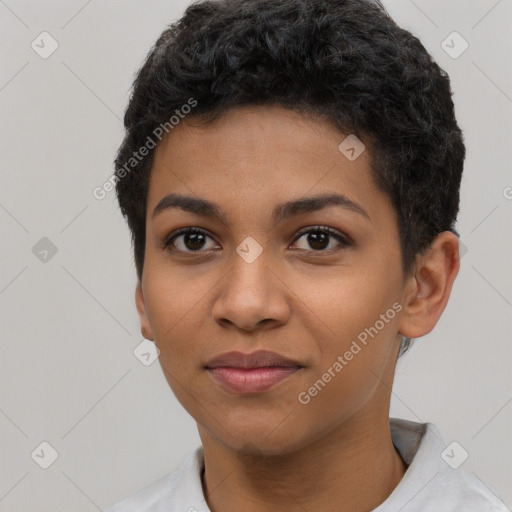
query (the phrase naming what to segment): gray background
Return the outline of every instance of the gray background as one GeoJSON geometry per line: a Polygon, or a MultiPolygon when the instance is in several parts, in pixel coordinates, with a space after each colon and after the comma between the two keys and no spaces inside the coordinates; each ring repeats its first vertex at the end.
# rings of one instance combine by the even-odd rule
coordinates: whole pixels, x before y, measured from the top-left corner
{"type": "MultiPolygon", "coordinates": [[[[132,263],[129,234],[111,192],[100,202],[91,193],[111,175],[113,157],[123,135],[122,118],[134,74],[163,28],[181,14],[189,1],[44,1],[0,0],[0,67],[1,154],[0,223],[1,228],[0,317],[2,335],[0,363],[0,511],[100,511],[175,468],[199,442],[194,422],[175,400],[156,361],[147,367],[132,353],[142,341],[134,301],[135,273],[132,263]],[[30,45],[46,30],[59,44],[57,51],[44,60],[30,45]],[[39,444],[46,440],[59,454],[48,470],[39,466],[52,453],[39,444]],[[47,237],[58,251],[45,253],[48,245],[47,237]]],[[[458,118],[468,147],[458,228],[467,250],[447,308],[435,330],[423,338],[400,363],[393,394],[392,415],[437,424],[447,444],[456,440],[470,455],[462,466],[498,490],[508,505],[512,505],[512,379],[511,374],[512,302],[511,241],[512,183],[510,149],[512,114],[511,37],[512,1],[389,0],[384,2],[397,22],[417,35],[451,77],[458,118]],[[459,58],[449,57],[440,44],[455,30],[470,44],[459,58]]],[[[447,39],[454,51],[461,50],[460,41],[447,39]]]]}

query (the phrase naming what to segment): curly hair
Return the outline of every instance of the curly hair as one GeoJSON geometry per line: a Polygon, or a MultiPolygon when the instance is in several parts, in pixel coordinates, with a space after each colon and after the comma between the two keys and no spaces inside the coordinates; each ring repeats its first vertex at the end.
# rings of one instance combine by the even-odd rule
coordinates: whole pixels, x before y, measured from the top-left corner
{"type": "Polygon", "coordinates": [[[390,197],[397,214],[404,274],[410,273],[418,253],[424,251],[440,232],[448,230],[457,234],[454,227],[459,207],[459,191],[465,155],[463,136],[456,122],[449,77],[435,62],[417,38],[397,25],[378,0],[203,0],[190,5],[180,20],[167,27],[151,49],[135,78],[124,120],[126,134],[115,159],[117,196],[122,214],[126,217],[131,232],[137,275],[142,278],[144,260],[147,193],[154,151],[149,151],[127,173],[126,164],[150,139],[156,127],[163,125],[193,99],[195,107],[188,117],[207,124],[235,106],[274,104],[305,114],[319,116],[346,134],[353,133],[368,146],[372,160],[372,174],[378,187],[390,197]]]}

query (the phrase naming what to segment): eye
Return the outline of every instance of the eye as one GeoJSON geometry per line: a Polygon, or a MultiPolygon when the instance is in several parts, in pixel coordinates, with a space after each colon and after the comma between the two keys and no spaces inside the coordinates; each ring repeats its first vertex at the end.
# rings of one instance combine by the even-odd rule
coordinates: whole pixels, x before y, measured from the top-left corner
{"type": "MultiPolygon", "coordinates": [[[[307,234],[306,242],[312,249],[305,247],[298,247],[302,250],[311,250],[315,252],[322,252],[331,253],[352,245],[350,240],[331,228],[324,226],[307,227],[299,233],[294,242],[296,243],[307,234]],[[333,247],[329,247],[332,238],[338,241],[338,246],[333,247]]],[[[163,241],[163,248],[172,252],[191,253],[207,252],[209,250],[217,248],[219,246],[214,244],[213,247],[205,247],[207,239],[214,240],[206,231],[199,228],[182,228],[172,234],[163,241]]]]}
{"type": "MultiPolygon", "coordinates": [[[[306,243],[311,247],[314,252],[324,252],[331,253],[352,245],[349,240],[338,232],[326,226],[317,226],[311,229],[311,227],[301,231],[295,241],[295,243],[305,236],[307,234],[306,243]],[[329,247],[330,238],[336,239],[339,243],[337,247],[329,247]]],[[[312,250],[307,247],[299,247],[299,249],[308,250],[312,250]]]]}
{"type": "MultiPolygon", "coordinates": [[[[204,245],[207,238],[213,240],[207,233],[207,232],[199,228],[182,228],[165,239],[163,243],[163,248],[170,251],[175,251],[188,253],[199,252],[205,252],[200,249],[205,249],[204,245]]],[[[212,247],[206,248],[206,250],[214,248],[212,247]]]]}

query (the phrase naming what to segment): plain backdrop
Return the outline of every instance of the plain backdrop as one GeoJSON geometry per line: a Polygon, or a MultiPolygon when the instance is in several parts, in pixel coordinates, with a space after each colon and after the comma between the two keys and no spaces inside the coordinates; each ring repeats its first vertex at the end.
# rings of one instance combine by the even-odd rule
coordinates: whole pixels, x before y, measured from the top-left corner
{"type": "MultiPolygon", "coordinates": [[[[122,118],[134,75],[159,34],[183,13],[189,1],[96,0],[52,1],[0,0],[0,66],[1,152],[0,217],[1,234],[0,297],[1,352],[0,359],[0,512],[92,512],[102,510],[177,467],[189,451],[200,445],[195,423],[175,400],[157,361],[147,366],[139,359],[141,338],[134,302],[135,275],[128,231],[111,191],[101,202],[91,192],[113,173],[112,161],[123,136],[122,118]]],[[[451,78],[458,120],[464,132],[468,152],[462,186],[462,199],[458,227],[464,247],[461,269],[445,312],[434,331],[420,340],[399,364],[392,400],[391,415],[438,425],[447,444],[457,441],[470,455],[461,468],[476,475],[500,493],[509,507],[512,503],[512,284],[511,259],[512,176],[511,172],[512,94],[511,58],[512,0],[389,0],[384,3],[398,23],[415,34],[451,78]]]]}

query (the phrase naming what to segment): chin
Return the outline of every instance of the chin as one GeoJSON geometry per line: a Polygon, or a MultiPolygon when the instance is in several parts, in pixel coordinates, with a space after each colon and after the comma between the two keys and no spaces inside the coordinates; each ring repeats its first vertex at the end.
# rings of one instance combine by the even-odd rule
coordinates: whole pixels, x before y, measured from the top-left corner
{"type": "Polygon", "coordinates": [[[242,422],[238,420],[233,422],[227,421],[226,416],[212,427],[207,430],[221,444],[243,456],[254,457],[260,455],[268,456],[283,455],[294,451],[307,444],[308,433],[304,431],[299,431],[291,415],[285,421],[280,417],[271,422],[269,418],[249,419],[242,422]]]}

